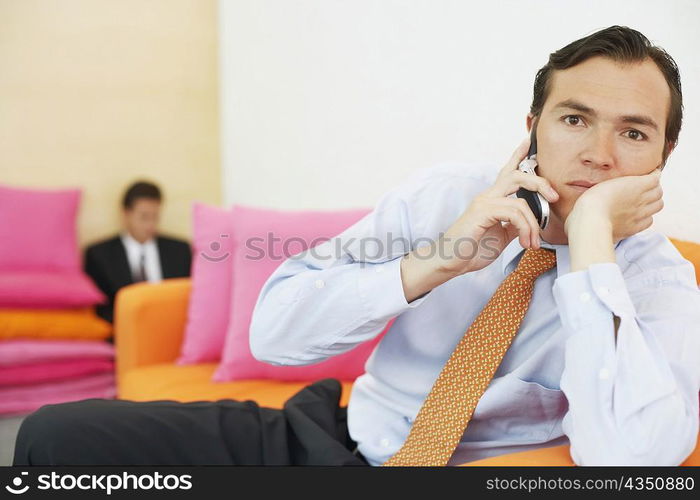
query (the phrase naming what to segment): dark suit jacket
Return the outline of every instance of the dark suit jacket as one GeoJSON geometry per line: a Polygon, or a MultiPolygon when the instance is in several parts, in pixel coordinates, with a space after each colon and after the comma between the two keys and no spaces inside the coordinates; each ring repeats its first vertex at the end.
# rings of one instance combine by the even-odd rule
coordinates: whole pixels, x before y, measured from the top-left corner
{"type": "MultiPolygon", "coordinates": [[[[118,236],[90,245],[85,251],[84,266],[85,271],[108,298],[107,304],[97,306],[97,314],[108,321],[113,322],[113,311],[115,295],[119,289],[133,282],[125,248],[119,235],[118,236]]],[[[161,266],[162,275],[163,279],[189,276],[192,257],[190,246],[187,242],[162,236],[157,236],[156,240],[161,266]]]]}

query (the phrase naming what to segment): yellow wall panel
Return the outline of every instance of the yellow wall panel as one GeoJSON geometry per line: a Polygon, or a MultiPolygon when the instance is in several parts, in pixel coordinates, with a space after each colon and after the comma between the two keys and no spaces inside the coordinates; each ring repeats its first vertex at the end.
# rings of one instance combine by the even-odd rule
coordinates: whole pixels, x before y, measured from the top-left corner
{"type": "Polygon", "coordinates": [[[110,235],[119,228],[118,208],[123,189],[132,181],[141,178],[156,181],[165,192],[161,231],[189,239],[191,231],[190,205],[193,199],[215,204],[221,201],[219,147],[217,61],[217,10],[215,0],[0,0],[0,183],[19,186],[83,188],[83,197],[79,220],[79,237],[82,245],[110,235]]]}

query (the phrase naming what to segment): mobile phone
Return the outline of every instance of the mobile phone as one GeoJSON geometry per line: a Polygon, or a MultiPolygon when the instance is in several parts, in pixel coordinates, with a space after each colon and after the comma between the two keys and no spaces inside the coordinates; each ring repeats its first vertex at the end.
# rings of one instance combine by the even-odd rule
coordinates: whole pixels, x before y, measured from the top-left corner
{"type": "MultiPolygon", "coordinates": [[[[549,221],[550,210],[548,201],[538,192],[531,191],[521,187],[516,193],[516,196],[525,200],[532,211],[541,229],[545,229],[549,221]]],[[[522,172],[534,175],[537,175],[535,171],[538,165],[536,157],[537,150],[536,135],[536,130],[537,122],[535,122],[531,130],[530,147],[526,156],[518,165],[518,169],[522,172]]]]}

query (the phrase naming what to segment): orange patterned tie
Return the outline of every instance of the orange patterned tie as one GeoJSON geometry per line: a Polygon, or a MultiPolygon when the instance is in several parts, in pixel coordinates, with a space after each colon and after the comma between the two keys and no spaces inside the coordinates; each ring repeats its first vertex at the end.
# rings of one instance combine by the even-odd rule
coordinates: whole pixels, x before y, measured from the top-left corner
{"type": "Polygon", "coordinates": [[[462,338],[442,370],[422,406],[402,447],[383,466],[445,466],[455,450],[482,395],[485,391],[518,329],[529,306],[536,278],[556,265],[556,257],[553,251],[540,248],[526,250],[515,270],[504,280],[462,338]]]}

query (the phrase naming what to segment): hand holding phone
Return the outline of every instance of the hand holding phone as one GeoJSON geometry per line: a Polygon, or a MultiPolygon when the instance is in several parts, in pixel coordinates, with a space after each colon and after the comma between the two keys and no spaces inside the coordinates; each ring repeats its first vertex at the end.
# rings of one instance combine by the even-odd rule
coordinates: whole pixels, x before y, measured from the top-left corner
{"type": "MultiPolygon", "coordinates": [[[[550,211],[548,202],[539,192],[531,191],[521,187],[516,193],[516,196],[525,200],[535,216],[541,229],[545,229],[548,224],[550,211]]],[[[536,157],[537,150],[536,135],[536,122],[532,126],[531,134],[530,147],[526,156],[518,165],[518,170],[528,174],[537,175],[535,171],[538,165],[536,157]]]]}
{"type": "MultiPolygon", "coordinates": [[[[526,188],[525,196],[536,197],[540,192],[544,200],[554,204],[560,197],[547,179],[533,173],[525,174],[518,169],[518,165],[525,159],[535,161],[535,158],[527,158],[527,150],[533,146],[529,140],[523,140],[499,173],[495,181],[491,186],[472,198],[469,205],[460,216],[443,234],[434,244],[444,250],[438,253],[443,256],[439,262],[439,272],[455,276],[484,268],[494,261],[511,241],[517,237],[523,248],[540,248],[540,224],[528,202],[515,196],[519,189],[526,188]]],[[[547,222],[549,205],[538,200],[535,205],[535,212],[540,207],[539,213],[547,222]],[[544,206],[546,211],[542,212],[544,206]]],[[[532,168],[532,162],[526,162],[522,166],[532,168]]]]}

